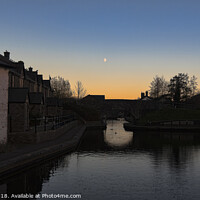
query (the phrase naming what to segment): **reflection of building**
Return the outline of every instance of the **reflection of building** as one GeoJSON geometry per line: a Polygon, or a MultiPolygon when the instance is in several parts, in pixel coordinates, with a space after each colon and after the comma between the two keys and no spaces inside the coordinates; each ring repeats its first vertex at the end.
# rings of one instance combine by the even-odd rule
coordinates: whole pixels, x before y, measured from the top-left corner
{"type": "MultiPolygon", "coordinates": [[[[53,176],[54,173],[57,168],[67,167],[68,165],[68,159],[63,157],[60,157],[55,159],[39,165],[26,171],[23,173],[11,178],[7,180],[2,184],[1,182],[0,185],[0,194],[7,194],[10,198],[12,194],[32,194],[34,195],[40,193],[42,190],[43,184],[48,181],[49,181],[50,177],[53,176]]],[[[32,199],[30,198],[24,198],[27,199],[32,199]]]]}
{"type": "Polygon", "coordinates": [[[43,76],[37,73],[39,71],[33,71],[33,68],[25,69],[23,60],[16,62],[10,59],[10,53],[6,51],[3,56],[0,53],[0,141],[6,141],[8,129],[11,131],[24,131],[29,129],[29,116],[31,117],[44,116],[44,108],[45,102],[47,98],[52,96],[52,91],[50,83],[50,80],[43,80],[43,76]]]}

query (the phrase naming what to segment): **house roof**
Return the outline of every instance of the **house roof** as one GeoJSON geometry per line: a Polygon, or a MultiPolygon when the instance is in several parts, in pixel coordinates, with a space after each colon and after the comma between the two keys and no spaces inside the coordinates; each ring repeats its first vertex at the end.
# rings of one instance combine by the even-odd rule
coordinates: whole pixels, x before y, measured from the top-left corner
{"type": "Polygon", "coordinates": [[[0,61],[6,64],[12,65],[16,63],[15,62],[11,60],[0,54],[0,61]]]}
{"type": "Polygon", "coordinates": [[[25,103],[28,97],[28,88],[9,88],[8,98],[8,102],[11,103],[25,103]]]}
{"type": "Polygon", "coordinates": [[[31,92],[33,93],[29,93],[30,104],[44,104],[44,102],[43,93],[37,92],[31,92]]]}
{"type": "Polygon", "coordinates": [[[5,68],[10,69],[10,72],[15,73],[17,76],[24,75],[24,63],[25,62],[21,61],[16,62],[3,56],[0,53],[0,65],[1,65],[0,67],[4,67],[5,68]]]}
{"type": "Polygon", "coordinates": [[[140,100],[147,101],[154,99],[148,96],[143,96],[145,97],[141,98],[142,99],[140,100]]]}
{"type": "Polygon", "coordinates": [[[83,98],[83,100],[94,99],[98,101],[106,100],[105,99],[105,95],[87,95],[87,96],[83,98]]]}
{"type": "Polygon", "coordinates": [[[14,67],[7,64],[0,61],[0,67],[6,69],[12,69],[14,67]]]}
{"type": "Polygon", "coordinates": [[[25,72],[26,78],[30,79],[36,82],[37,82],[37,72],[25,70],[25,72]]]}

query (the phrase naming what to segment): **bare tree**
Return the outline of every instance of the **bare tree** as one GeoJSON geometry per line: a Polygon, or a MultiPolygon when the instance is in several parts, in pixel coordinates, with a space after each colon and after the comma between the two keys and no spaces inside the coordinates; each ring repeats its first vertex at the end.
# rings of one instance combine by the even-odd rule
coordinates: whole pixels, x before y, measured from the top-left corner
{"type": "Polygon", "coordinates": [[[70,82],[59,76],[57,77],[53,77],[51,80],[51,88],[52,86],[54,96],[58,97],[59,98],[67,98],[72,96],[72,92],[70,82]]]}
{"type": "Polygon", "coordinates": [[[163,75],[162,77],[160,77],[156,75],[153,79],[153,80],[150,84],[150,96],[156,98],[157,98],[165,94],[167,94],[168,90],[168,82],[164,79],[163,75]]]}
{"type": "Polygon", "coordinates": [[[191,96],[193,96],[197,94],[197,85],[198,85],[197,81],[197,77],[193,75],[190,79],[190,86],[191,92],[191,96]]]}
{"type": "Polygon", "coordinates": [[[79,99],[83,98],[86,94],[86,90],[83,85],[81,81],[77,81],[75,85],[75,94],[78,99],[79,99]]]}

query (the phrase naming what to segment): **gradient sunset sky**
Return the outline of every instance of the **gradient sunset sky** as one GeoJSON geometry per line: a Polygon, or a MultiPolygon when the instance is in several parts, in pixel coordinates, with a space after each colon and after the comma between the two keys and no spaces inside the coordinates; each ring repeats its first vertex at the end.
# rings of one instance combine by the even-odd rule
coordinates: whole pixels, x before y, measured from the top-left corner
{"type": "Polygon", "coordinates": [[[30,65],[47,79],[50,74],[52,78],[59,75],[70,81],[72,88],[77,80],[80,80],[86,88],[88,94],[105,94],[106,98],[134,99],[140,96],[140,92],[148,90],[150,83],[155,75],[164,76],[167,81],[179,72],[186,73],[197,76],[200,88],[200,1],[198,0],[0,0],[0,6],[1,10],[0,15],[1,20],[0,37],[0,55],[6,50],[11,51],[11,59],[16,61],[23,60],[27,69],[30,65]]]}

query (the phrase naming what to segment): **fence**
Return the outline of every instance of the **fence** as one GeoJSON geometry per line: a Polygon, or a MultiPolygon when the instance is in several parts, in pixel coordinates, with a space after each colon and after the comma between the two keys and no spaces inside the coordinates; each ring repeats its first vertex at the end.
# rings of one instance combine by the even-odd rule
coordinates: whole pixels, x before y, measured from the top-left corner
{"type": "Polygon", "coordinates": [[[159,126],[174,127],[200,127],[200,120],[172,120],[170,121],[158,121],[150,122],[146,125],[155,126],[159,126]]]}
{"type": "Polygon", "coordinates": [[[68,123],[73,121],[77,119],[77,118],[75,114],[72,114],[63,116],[58,116],[48,117],[46,116],[42,118],[38,118],[30,119],[30,129],[36,133],[42,131],[54,130],[59,128],[68,123]]]}

